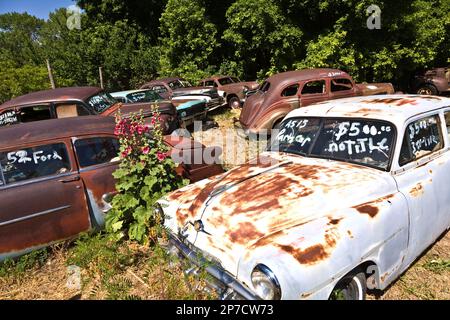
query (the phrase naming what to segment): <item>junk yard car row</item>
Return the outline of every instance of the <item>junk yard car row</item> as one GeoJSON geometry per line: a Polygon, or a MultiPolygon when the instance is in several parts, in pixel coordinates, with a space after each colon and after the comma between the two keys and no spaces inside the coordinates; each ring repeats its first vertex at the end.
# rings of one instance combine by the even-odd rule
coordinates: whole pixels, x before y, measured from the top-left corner
{"type": "Polygon", "coordinates": [[[433,95],[411,95],[395,94],[392,84],[356,84],[348,74],[336,69],[313,69],[281,73],[268,78],[260,85],[228,76],[215,76],[201,81],[200,86],[194,87],[181,78],[160,79],[145,84],[140,89],[109,93],[94,87],[61,88],[27,94],[0,105],[0,260],[11,258],[89,230],[102,228],[115,190],[112,174],[119,162],[119,143],[114,133],[114,115],[120,112],[124,117],[143,109],[146,121],[150,126],[151,104],[158,108],[170,155],[181,154],[177,173],[189,179],[193,184],[173,192],[159,202],[166,218],[164,222],[170,233],[169,251],[186,259],[193,265],[191,273],[204,266],[210,275],[208,285],[224,299],[364,299],[367,288],[383,290],[414,262],[416,258],[450,226],[450,197],[446,181],[450,167],[450,99],[433,95]],[[243,104],[239,123],[247,134],[273,129],[269,149],[253,160],[225,173],[219,164],[220,148],[206,147],[188,137],[180,136],[179,131],[218,107],[238,108],[243,104]],[[217,161],[212,163],[202,158],[196,165],[183,155],[195,156],[196,152],[213,155],[217,161]]]}

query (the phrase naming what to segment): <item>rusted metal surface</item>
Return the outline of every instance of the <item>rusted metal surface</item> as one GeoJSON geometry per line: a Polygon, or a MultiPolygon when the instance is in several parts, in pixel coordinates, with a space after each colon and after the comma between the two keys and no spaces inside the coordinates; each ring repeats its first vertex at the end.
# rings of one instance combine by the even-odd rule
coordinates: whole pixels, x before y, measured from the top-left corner
{"type": "MultiPolygon", "coordinates": [[[[70,163],[70,170],[59,174],[4,184],[0,174],[0,200],[2,204],[0,211],[0,261],[8,257],[13,257],[24,253],[31,249],[45,246],[57,241],[73,237],[92,228],[102,228],[104,224],[104,217],[109,205],[103,200],[104,196],[115,192],[115,181],[112,174],[117,168],[119,158],[114,158],[108,163],[103,163],[83,168],[79,166],[78,158],[74,147],[76,139],[95,138],[115,138],[114,133],[115,123],[113,117],[90,116],[41,121],[0,128],[0,153],[26,149],[31,146],[42,146],[61,142],[65,145],[70,163]]],[[[179,137],[164,136],[164,140],[171,150],[169,154],[177,152],[186,153],[189,157],[186,164],[181,161],[177,172],[194,182],[224,172],[216,163],[206,164],[203,158],[205,146],[190,139],[179,137]],[[189,163],[190,157],[196,155],[195,150],[201,151],[196,162],[189,163]]],[[[220,149],[214,149],[210,154],[220,156],[220,149]]]]}
{"type": "Polygon", "coordinates": [[[415,93],[424,94],[444,94],[450,92],[450,67],[443,68],[436,68],[422,71],[415,75],[411,81],[411,85],[412,89],[415,93]]]}
{"type": "Polygon", "coordinates": [[[257,162],[245,164],[219,176],[188,186],[173,193],[163,200],[168,218],[165,223],[172,233],[222,267],[252,292],[251,272],[261,262],[271,269],[278,279],[284,299],[327,299],[337,282],[348,273],[361,265],[373,265],[376,272],[369,280],[383,290],[395,279],[431,244],[450,226],[450,196],[446,189],[446,178],[450,169],[450,143],[444,120],[439,122],[443,142],[442,149],[402,166],[398,163],[404,134],[409,135],[408,125],[429,115],[436,115],[444,119],[444,110],[450,111],[450,99],[429,99],[413,96],[406,98],[418,102],[412,107],[396,103],[405,98],[385,96],[330,101],[319,105],[299,109],[289,114],[288,119],[302,116],[354,118],[368,117],[387,121],[391,116],[379,111],[388,109],[392,116],[391,122],[396,128],[392,166],[386,171],[341,161],[308,157],[285,153],[269,152],[263,153],[257,162]],[[204,230],[194,229],[196,220],[203,222],[204,230]]]}
{"type": "Polygon", "coordinates": [[[295,109],[324,101],[364,95],[387,94],[393,94],[394,90],[392,84],[384,84],[380,83],[372,84],[355,84],[354,80],[346,73],[337,69],[308,69],[304,70],[294,71],[280,73],[268,78],[265,82],[271,85],[266,92],[259,90],[254,94],[247,98],[245,103],[239,120],[243,128],[249,132],[258,133],[262,130],[270,130],[291,111],[295,109]],[[316,81],[323,81],[322,93],[305,93],[306,86],[310,83],[316,81]],[[294,85],[298,85],[296,93],[288,96],[283,96],[284,90],[294,85]],[[345,85],[337,84],[341,88],[345,88],[345,90],[337,90],[332,86],[336,86],[336,81],[346,81],[345,85]]]}
{"type": "Polygon", "coordinates": [[[96,94],[100,93],[103,89],[96,87],[70,87],[66,88],[58,88],[56,89],[39,91],[20,96],[4,103],[5,104],[0,105],[0,111],[4,109],[14,107],[27,105],[34,104],[56,102],[62,102],[70,100],[76,100],[83,101],[96,94]]]}

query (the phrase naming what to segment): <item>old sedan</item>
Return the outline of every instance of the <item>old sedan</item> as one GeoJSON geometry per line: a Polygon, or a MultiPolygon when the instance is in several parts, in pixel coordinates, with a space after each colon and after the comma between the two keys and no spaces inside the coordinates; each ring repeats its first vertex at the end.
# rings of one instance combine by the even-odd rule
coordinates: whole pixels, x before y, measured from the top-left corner
{"type": "Polygon", "coordinates": [[[239,120],[246,133],[253,133],[257,134],[266,132],[264,130],[278,129],[282,120],[290,111],[316,103],[329,100],[345,98],[357,96],[365,96],[394,93],[394,89],[391,83],[381,83],[359,84],[355,83],[351,76],[345,72],[337,69],[319,68],[317,69],[308,69],[285,72],[273,75],[264,81],[256,92],[247,98],[243,107],[239,120]]]}
{"type": "MultiPolygon", "coordinates": [[[[56,119],[0,128],[0,201],[2,205],[0,211],[0,261],[10,257],[14,257],[56,241],[76,236],[78,233],[101,227],[104,223],[104,214],[109,210],[108,199],[115,189],[115,182],[111,173],[116,170],[118,163],[119,143],[114,134],[115,120],[110,117],[88,116],[63,119],[56,119]]],[[[163,139],[171,149],[170,155],[188,160],[177,168],[179,173],[193,182],[224,171],[217,165],[188,163],[190,155],[197,157],[197,153],[204,154],[203,150],[204,146],[190,139],[167,136],[163,139]]],[[[205,150],[213,156],[219,155],[219,150],[205,150]]]]}
{"type": "Polygon", "coordinates": [[[97,87],[68,87],[49,90],[38,91],[15,98],[0,105],[0,127],[6,125],[44,120],[48,119],[73,117],[91,115],[114,116],[120,111],[124,117],[132,113],[136,113],[143,109],[145,119],[147,124],[151,125],[151,105],[156,105],[161,115],[162,128],[165,134],[170,134],[179,127],[179,122],[175,106],[168,102],[146,103],[124,104],[120,103],[109,94],[97,87]]]}
{"type": "Polygon", "coordinates": [[[205,267],[215,280],[210,283],[224,298],[271,299],[364,299],[367,287],[384,289],[404,272],[450,225],[450,196],[448,180],[450,169],[450,99],[431,96],[410,96],[395,95],[351,98],[327,102],[293,111],[282,122],[279,133],[274,135],[272,147],[257,159],[217,177],[197,183],[175,192],[160,202],[167,216],[166,224],[170,231],[171,249],[191,259],[193,263],[205,267]]]}

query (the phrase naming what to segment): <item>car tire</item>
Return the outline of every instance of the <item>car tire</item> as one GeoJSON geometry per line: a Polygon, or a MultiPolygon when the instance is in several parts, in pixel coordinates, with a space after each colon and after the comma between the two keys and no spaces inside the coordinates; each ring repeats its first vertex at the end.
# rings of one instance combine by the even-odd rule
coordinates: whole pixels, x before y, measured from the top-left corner
{"type": "Polygon", "coordinates": [[[423,85],[418,88],[416,93],[422,95],[437,95],[438,93],[438,91],[436,87],[432,85],[426,84],[424,85],[423,85]]]}
{"type": "Polygon", "coordinates": [[[332,292],[329,299],[332,300],[365,300],[366,296],[367,288],[366,277],[364,273],[358,270],[347,275],[340,280],[335,287],[332,292]]]}
{"type": "Polygon", "coordinates": [[[228,102],[228,107],[229,105],[230,109],[240,109],[241,105],[239,98],[235,96],[234,96],[230,98],[228,102]]]}

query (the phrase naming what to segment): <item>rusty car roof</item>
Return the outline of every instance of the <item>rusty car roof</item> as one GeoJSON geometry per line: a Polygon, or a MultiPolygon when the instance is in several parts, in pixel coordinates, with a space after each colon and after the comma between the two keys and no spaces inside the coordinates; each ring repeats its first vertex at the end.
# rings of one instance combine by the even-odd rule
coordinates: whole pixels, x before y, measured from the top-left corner
{"type": "Polygon", "coordinates": [[[307,116],[330,117],[343,117],[341,116],[368,118],[373,118],[393,122],[397,121],[397,125],[401,125],[408,119],[416,115],[446,107],[450,107],[450,98],[436,96],[414,95],[406,95],[398,94],[396,95],[379,95],[356,97],[326,101],[297,109],[291,112],[287,117],[307,116]]]}
{"type": "Polygon", "coordinates": [[[114,117],[96,116],[83,116],[81,117],[75,117],[60,119],[53,119],[17,124],[0,128],[0,149],[12,147],[25,144],[30,144],[48,140],[66,138],[76,136],[94,134],[114,134],[115,121],[114,117]]]}
{"type": "Polygon", "coordinates": [[[98,87],[63,87],[65,88],[60,88],[40,91],[34,92],[24,95],[15,98],[6,102],[0,106],[0,110],[7,108],[37,103],[41,103],[58,102],[70,100],[84,100],[104,90],[98,87]]]}
{"type": "Polygon", "coordinates": [[[266,79],[269,82],[273,85],[282,85],[290,83],[293,81],[302,81],[316,78],[321,77],[335,77],[340,76],[351,77],[347,73],[343,71],[338,69],[324,68],[316,68],[314,69],[305,69],[293,71],[289,71],[276,74],[266,79]]]}

